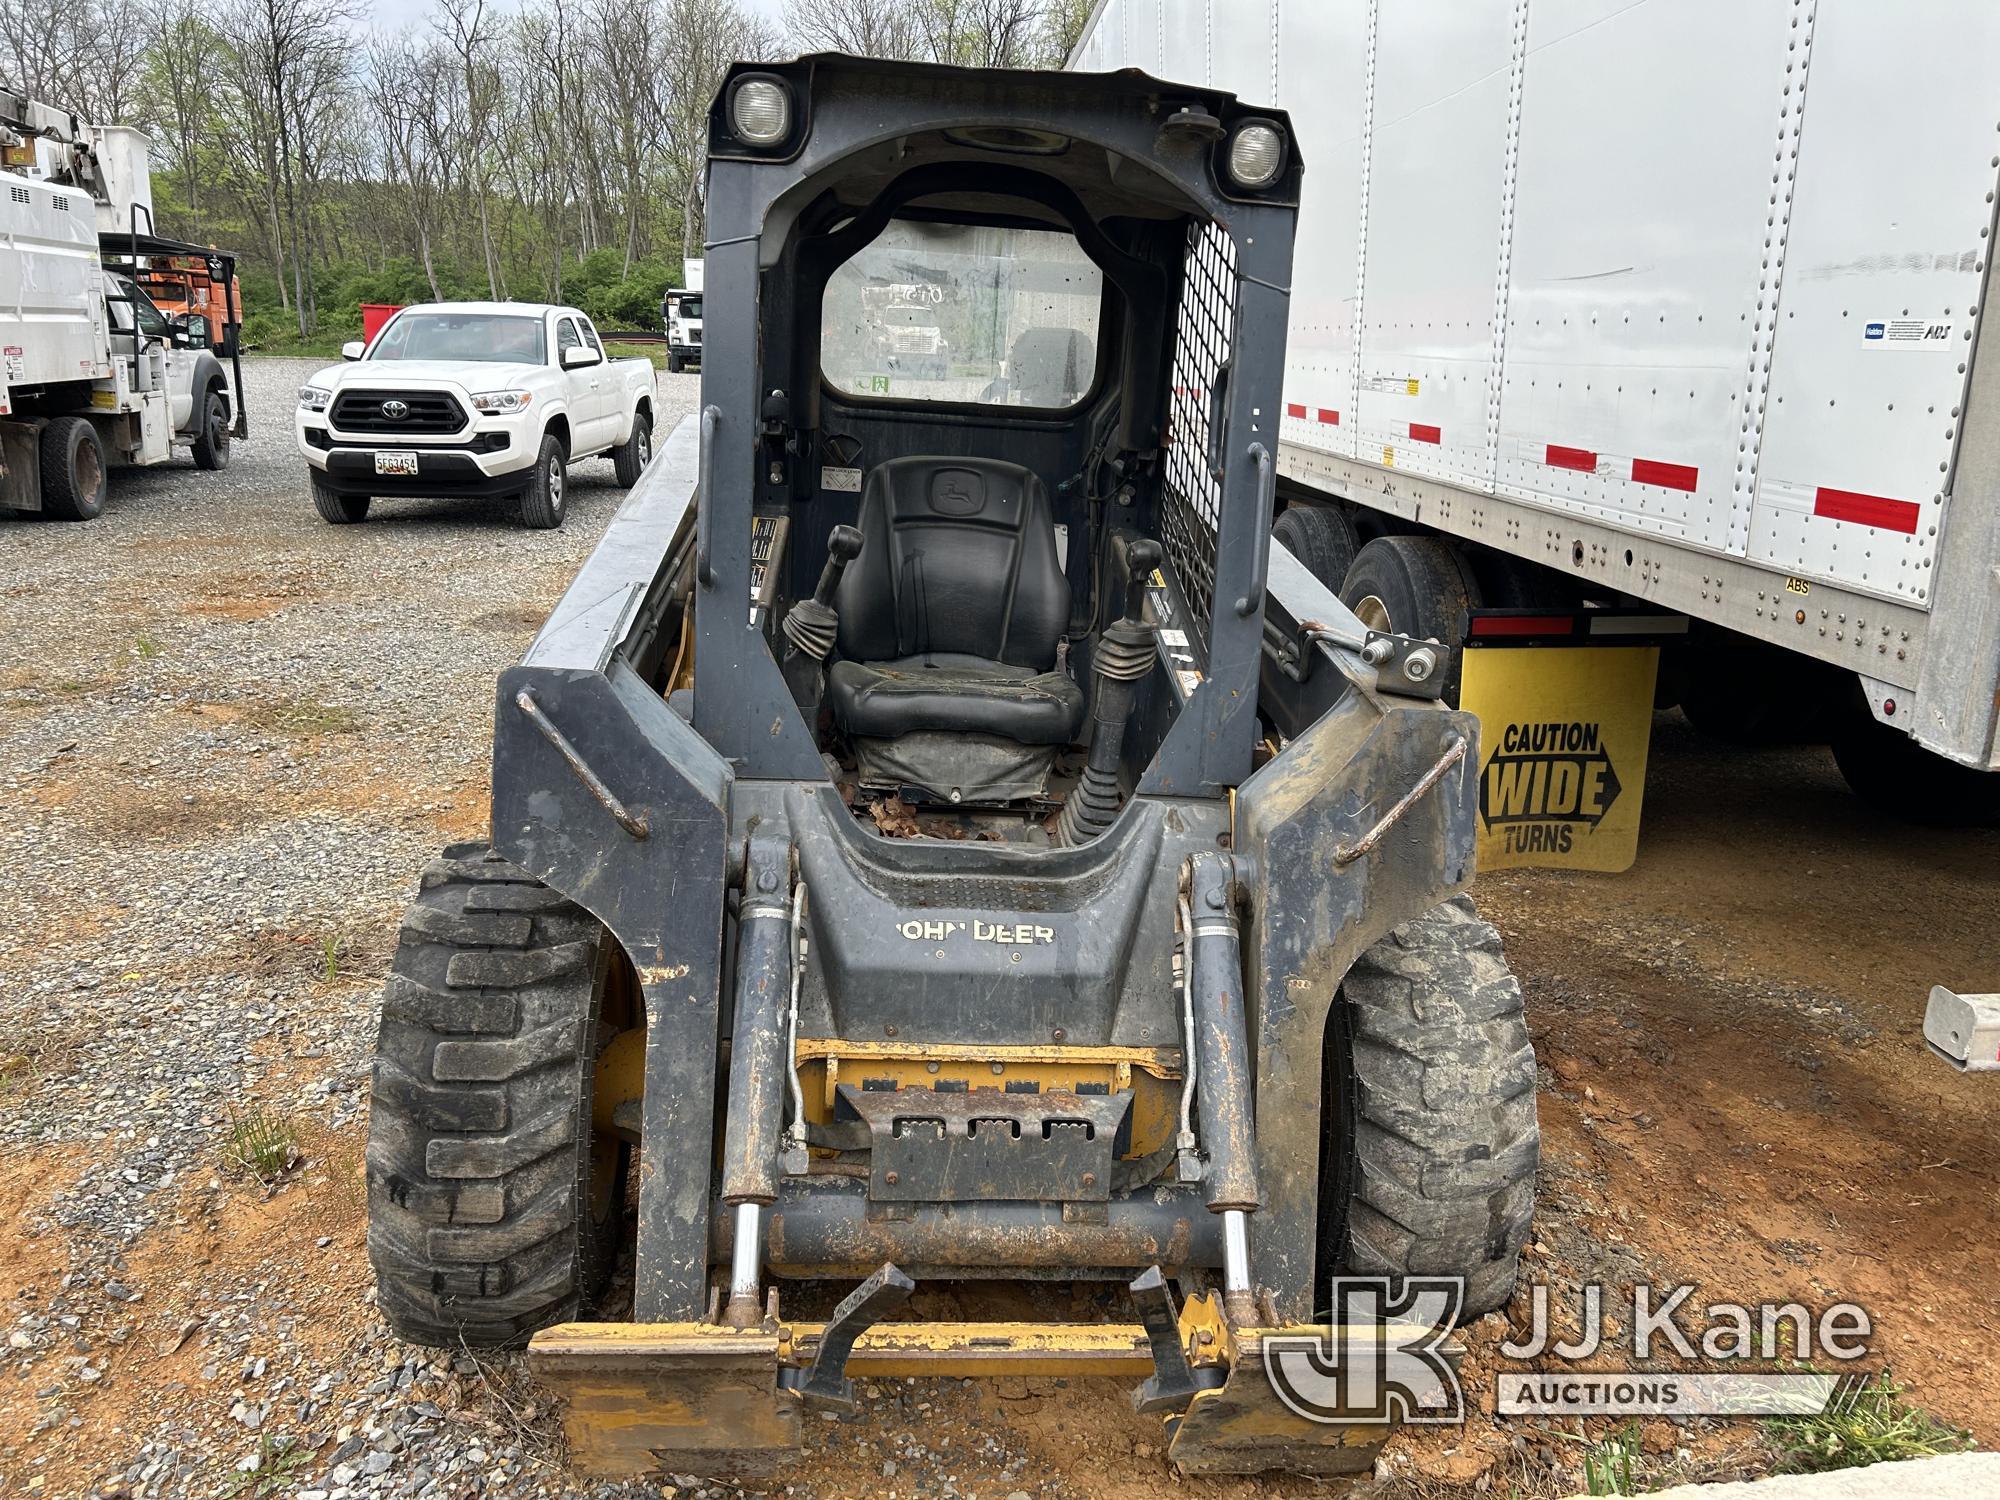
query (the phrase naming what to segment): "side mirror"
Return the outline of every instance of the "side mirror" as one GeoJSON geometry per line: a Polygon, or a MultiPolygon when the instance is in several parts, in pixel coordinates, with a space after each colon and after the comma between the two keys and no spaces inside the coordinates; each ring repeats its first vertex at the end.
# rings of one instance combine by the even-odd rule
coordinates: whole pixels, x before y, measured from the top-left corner
{"type": "Polygon", "coordinates": [[[366,345],[361,341],[350,341],[343,344],[341,350],[341,358],[346,361],[357,361],[361,359],[365,351],[366,345]]]}
{"type": "Polygon", "coordinates": [[[174,316],[170,321],[170,341],[177,347],[193,350],[207,349],[210,345],[209,325],[206,317],[198,314],[182,313],[174,316]]]}
{"type": "Polygon", "coordinates": [[[561,356],[561,364],[564,369],[583,367],[598,363],[598,357],[590,349],[580,346],[573,346],[563,350],[561,356]]]}

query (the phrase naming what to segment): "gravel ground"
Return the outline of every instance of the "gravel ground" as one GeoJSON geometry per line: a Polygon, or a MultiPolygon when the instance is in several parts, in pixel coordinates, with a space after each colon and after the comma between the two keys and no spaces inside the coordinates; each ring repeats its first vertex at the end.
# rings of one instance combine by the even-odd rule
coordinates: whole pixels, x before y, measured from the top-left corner
{"type": "MultiPolygon", "coordinates": [[[[606,459],[576,466],[562,532],[526,531],[500,502],[383,504],[363,527],[329,528],[313,514],[290,433],[294,389],[314,363],[255,359],[245,365],[254,435],[219,475],[176,464],[115,475],[105,517],[84,527],[21,518],[0,522],[0,576],[9,648],[0,679],[0,1017],[0,1355],[0,1493],[83,1494],[107,1479],[135,1496],[210,1493],[457,1494],[547,1480],[542,1430],[517,1424],[494,1395],[468,1423],[440,1416],[512,1375],[396,1346],[367,1309],[359,1175],[375,988],[417,871],[441,842],[483,832],[492,680],[519,652],[622,498],[606,459]],[[231,1158],[262,1132],[304,1158],[272,1189],[231,1158]],[[169,1367],[121,1373],[134,1351],[159,1360],[169,1367]]],[[[694,409],[698,378],[659,376],[662,427],[694,409]]]]}

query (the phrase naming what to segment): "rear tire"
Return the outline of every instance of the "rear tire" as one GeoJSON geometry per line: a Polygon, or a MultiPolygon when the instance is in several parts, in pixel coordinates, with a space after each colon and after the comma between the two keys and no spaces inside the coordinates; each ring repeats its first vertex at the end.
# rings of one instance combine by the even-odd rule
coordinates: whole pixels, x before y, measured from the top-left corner
{"type": "Polygon", "coordinates": [[[369,512],[371,497],[340,494],[324,483],[316,473],[309,477],[315,510],[326,523],[337,525],[356,524],[365,520],[369,512]]]}
{"type": "Polygon", "coordinates": [[[1324,585],[1338,596],[1360,547],[1353,523],[1345,511],[1335,506],[1293,503],[1278,518],[1271,533],[1324,585]]]}
{"type": "Polygon", "coordinates": [[[1458,897],[1401,926],[1362,955],[1345,977],[1329,1028],[1321,1169],[1322,1268],[1366,1275],[1462,1277],[1467,1288],[1460,1320],[1471,1320],[1508,1302],[1531,1227],[1539,1152],[1535,1062],[1519,984],[1507,965],[1497,930],[1480,918],[1470,898],[1458,897]]]}
{"type": "Polygon", "coordinates": [[[571,1318],[603,1289],[615,1256],[623,1198],[623,1153],[615,1143],[593,1141],[592,1098],[605,979],[618,956],[601,923],[479,844],[452,846],[424,872],[420,893],[408,911],[383,1002],[373,1079],[367,1159],[370,1252],[382,1312],[401,1338],[433,1346],[520,1344],[541,1327],[571,1318]]]}
{"type": "Polygon", "coordinates": [[[1876,720],[1864,704],[1855,720],[1841,727],[1832,740],[1832,752],[1843,777],[1857,797],[1874,808],[1911,823],[1936,827],[2000,827],[2000,772],[1986,772],[1952,762],[1924,748],[1902,731],[1876,720]]]}
{"type": "Polygon", "coordinates": [[[230,434],[227,402],[219,387],[210,386],[204,396],[202,421],[192,445],[192,456],[197,467],[203,470],[216,471],[227,467],[230,457],[230,434]]]}
{"type": "Polygon", "coordinates": [[[544,434],[533,474],[520,499],[520,515],[523,524],[531,529],[558,529],[562,526],[566,509],[566,472],[567,454],[561,440],[554,432],[544,434]]]}
{"type": "Polygon", "coordinates": [[[646,412],[640,411],[634,414],[632,431],[626,442],[614,449],[612,455],[617,483],[623,488],[629,489],[637,483],[651,459],[651,418],[646,412]]]}
{"type": "Polygon", "coordinates": [[[89,419],[67,415],[50,420],[40,432],[39,447],[43,509],[52,517],[68,521],[88,521],[101,515],[108,495],[108,468],[100,436],[89,419]]]}
{"type": "Polygon", "coordinates": [[[1435,536],[1381,536],[1361,547],[1348,571],[1339,595],[1369,628],[1421,640],[1435,640],[1453,648],[1450,669],[1442,687],[1445,701],[1456,707],[1470,611],[1481,606],[1480,590],[1457,548],[1435,536]]]}
{"type": "Polygon", "coordinates": [[[681,355],[669,353],[668,368],[670,373],[680,374],[684,371],[685,363],[681,355]]]}

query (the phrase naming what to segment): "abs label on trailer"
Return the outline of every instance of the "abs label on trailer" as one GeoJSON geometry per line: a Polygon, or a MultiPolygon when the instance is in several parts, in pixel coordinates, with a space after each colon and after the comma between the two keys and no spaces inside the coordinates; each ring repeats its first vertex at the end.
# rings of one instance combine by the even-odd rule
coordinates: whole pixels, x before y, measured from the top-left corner
{"type": "Polygon", "coordinates": [[[1868,347],[1901,350],[1929,350],[1947,351],[1952,348],[1953,323],[1949,321],[1930,321],[1908,318],[1889,318],[1864,322],[1861,341],[1868,347]]]}

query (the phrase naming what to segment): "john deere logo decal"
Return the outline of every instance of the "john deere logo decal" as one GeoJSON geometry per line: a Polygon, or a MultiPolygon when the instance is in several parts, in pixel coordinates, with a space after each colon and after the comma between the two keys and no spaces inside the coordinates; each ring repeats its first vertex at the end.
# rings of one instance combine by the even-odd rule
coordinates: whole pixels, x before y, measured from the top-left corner
{"type": "Polygon", "coordinates": [[[1600,823],[1619,795],[1621,786],[1608,752],[1600,744],[1600,725],[1590,722],[1506,723],[1500,737],[1500,749],[1486,763],[1480,787],[1480,814],[1489,832],[1500,831],[1507,853],[1570,852],[1578,825],[1590,830],[1600,823]]]}

